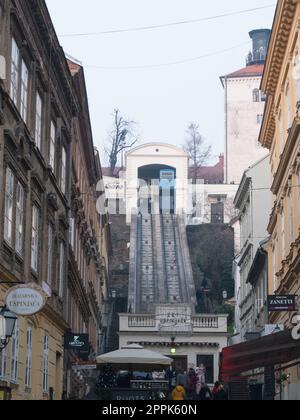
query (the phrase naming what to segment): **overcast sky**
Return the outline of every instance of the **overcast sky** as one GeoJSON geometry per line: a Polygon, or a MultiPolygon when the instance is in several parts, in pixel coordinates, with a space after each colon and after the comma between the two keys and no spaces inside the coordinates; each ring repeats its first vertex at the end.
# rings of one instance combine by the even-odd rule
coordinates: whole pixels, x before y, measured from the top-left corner
{"type": "Polygon", "coordinates": [[[124,115],[138,122],[141,136],[141,143],[152,141],[163,141],[181,146],[184,142],[186,128],[191,120],[200,123],[200,129],[207,142],[213,144],[213,153],[215,157],[224,150],[224,93],[219,77],[245,66],[245,58],[251,46],[251,42],[248,33],[251,29],[264,28],[271,28],[276,4],[275,0],[217,0],[211,1],[195,0],[46,0],[58,35],[93,32],[163,24],[223,14],[257,7],[273,6],[263,10],[203,22],[146,31],[82,37],[60,37],[60,41],[66,52],[82,62],[85,68],[93,130],[94,142],[102,153],[111,124],[111,115],[114,108],[119,108],[124,115]],[[97,67],[107,67],[139,66],[175,62],[216,53],[236,46],[238,47],[229,51],[183,64],[171,66],[141,69],[106,70],[97,67]]]}

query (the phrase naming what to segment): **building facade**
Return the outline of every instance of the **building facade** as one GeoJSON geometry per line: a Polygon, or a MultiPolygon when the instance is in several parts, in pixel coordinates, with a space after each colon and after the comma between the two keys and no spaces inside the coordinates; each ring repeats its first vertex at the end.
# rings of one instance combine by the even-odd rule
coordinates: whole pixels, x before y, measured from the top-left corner
{"type": "MultiPolygon", "coordinates": [[[[13,399],[60,399],[63,391],[63,336],[68,327],[66,322],[67,260],[69,236],[68,210],[70,205],[72,120],[76,107],[76,99],[72,91],[70,74],[62,51],[59,46],[49,15],[44,2],[1,1],[0,6],[0,53],[4,57],[6,66],[6,78],[1,80],[0,93],[1,111],[0,134],[1,149],[0,154],[0,280],[15,283],[38,283],[48,295],[48,304],[42,312],[33,318],[19,318],[11,344],[0,355],[0,372],[1,384],[10,389],[13,399]]],[[[3,296],[8,286],[2,285],[0,297],[3,304],[3,296]]]]}
{"type": "Polygon", "coordinates": [[[245,170],[267,154],[258,142],[258,138],[263,116],[265,104],[265,97],[260,90],[260,85],[263,72],[265,59],[267,52],[270,30],[263,29],[250,32],[250,36],[253,41],[253,50],[249,54],[247,58],[247,66],[239,70],[229,74],[221,78],[222,84],[225,90],[225,131],[226,135],[225,144],[225,183],[230,184],[239,184],[245,170]]]}
{"type": "Polygon", "coordinates": [[[86,90],[84,71],[80,64],[69,59],[68,64],[73,78],[73,82],[79,105],[79,114],[73,119],[72,148],[72,184],[70,222],[70,235],[68,280],[67,295],[67,321],[72,332],[76,334],[88,334],[90,343],[90,352],[79,355],[78,352],[66,351],[66,395],[79,398],[84,391],[87,380],[85,372],[81,372],[81,382],[73,368],[71,363],[77,363],[81,360],[86,361],[90,359],[95,360],[95,356],[103,350],[102,335],[102,309],[104,302],[107,298],[108,278],[108,266],[109,234],[108,216],[102,200],[98,200],[97,186],[102,178],[101,166],[98,152],[94,148],[92,133],[89,116],[88,100],[86,90]]]}
{"type": "Polygon", "coordinates": [[[245,172],[234,202],[236,208],[239,214],[240,227],[241,249],[234,262],[234,267],[235,283],[239,285],[239,290],[236,291],[238,311],[239,319],[237,319],[236,326],[237,331],[240,335],[240,341],[247,341],[247,337],[251,338],[251,334],[259,332],[256,327],[256,317],[266,305],[267,297],[267,280],[266,276],[262,276],[261,280],[262,284],[258,285],[257,279],[254,288],[250,281],[250,273],[258,268],[255,265],[257,253],[261,246],[261,243],[268,237],[268,233],[266,229],[271,208],[270,178],[269,167],[269,155],[251,167],[245,172]]]}
{"type": "MultiPolygon", "coordinates": [[[[125,347],[131,344],[139,344],[145,348],[173,358],[173,364],[176,371],[188,372],[189,369],[195,369],[203,364],[206,369],[206,381],[209,385],[213,385],[219,378],[219,372],[220,354],[223,348],[227,346],[228,340],[228,315],[189,315],[186,320],[185,325],[179,323],[171,327],[167,322],[158,315],[160,308],[157,306],[157,315],[120,314],[120,348],[125,347]],[[175,347],[175,352],[171,350],[175,347]]],[[[168,308],[161,307],[164,314],[167,309],[173,314],[175,320],[179,308],[172,306],[168,308]]]]}
{"type": "Polygon", "coordinates": [[[4,305],[4,296],[9,287],[14,284],[34,283],[40,286],[48,297],[47,303],[43,310],[33,317],[19,318],[11,341],[7,348],[0,353],[0,391],[5,389],[5,395],[14,399],[60,399],[72,389],[71,362],[81,360],[78,354],[70,354],[63,349],[65,332],[88,333],[91,350],[87,356],[93,357],[103,346],[101,332],[101,309],[104,301],[107,297],[109,232],[108,217],[96,193],[96,183],[101,177],[101,167],[98,153],[94,151],[89,120],[88,106],[83,71],[79,65],[68,63],[56,36],[45,1],[0,0],[0,65],[1,69],[0,90],[0,306],[4,305]]]}
{"type": "MultiPolygon", "coordinates": [[[[300,4],[291,0],[279,0],[277,6],[271,39],[262,82],[262,89],[267,95],[266,111],[260,135],[260,143],[270,151],[270,167],[272,178],[273,207],[267,230],[271,236],[271,241],[268,248],[269,274],[269,290],[271,294],[283,294],[296,295],[299,307],[300,239],[299,235],[300,223],[300,197],[299,182],[300,178],[299,131],[300,124],[299,115],[300,88],[299,67],[300,39],[299,28],[300,4]]],[[[284,397],[291,399],[299,399],[300,390],[299,367],[295,367],[285,370],[290,379],[284,384],[284,397]]],[[[270,324],[283,324],[287,330],[292,328],[292,320],[294,313],[282,312],[270,314],[270,324]]]]}

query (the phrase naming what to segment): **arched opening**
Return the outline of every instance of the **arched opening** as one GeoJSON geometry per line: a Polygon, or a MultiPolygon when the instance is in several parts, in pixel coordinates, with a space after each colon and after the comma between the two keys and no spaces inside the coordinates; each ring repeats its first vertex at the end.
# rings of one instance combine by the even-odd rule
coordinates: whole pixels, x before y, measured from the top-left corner
{"type": "Polygon", "coordinates": [[[153,201],[155,198],[152,193],[151,187],[159,187],[159,210],[161,214],[174,214],[176,206],[176,194],[175,190],[176,168],[168,165],[154,164],[145,166],[138,168],[138,177],[141,186],[147,184],[148,188],[148,192],[142,194],[139,198],[139,207],[142,208],[141,201],[147,200],[148,214],[154,213],[155,205],[153,201]]]}

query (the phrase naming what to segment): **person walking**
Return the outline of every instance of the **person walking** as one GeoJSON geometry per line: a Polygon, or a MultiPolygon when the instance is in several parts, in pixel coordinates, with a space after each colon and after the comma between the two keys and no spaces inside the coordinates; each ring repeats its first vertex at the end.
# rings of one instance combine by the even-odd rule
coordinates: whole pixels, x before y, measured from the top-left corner
{"type": "Polygon", "coordinates": [[[221,383],[219,386],[218,390],[214,398],[214,401],[226,401],[228,400],[228,396],[226,392],[223,384],[221,383]]]}
{"type": "Polygon", "coordinates": [[[175,401],[184,401],[186,398],[186,391],[183,385],[181,384],[176,386],[172,393],[172,400],[175,401]]]}
{"type": "Polygon", "coordinates": [[[215,384],[213,389],[212,392],[213,399],[215,399],[215,397],[218,391],[220,386],[220,382],[218,380],[215,384]]]}
{"type": "Polygon", "coordinates": [[[177,385],[182,385],[186,390],[188,385],[188,380],[187,373],[182,370],[180,370],[177,376],[177,385]]]}
{"type": "Polygon", "coordinates": [[[213,396],[211,391],[207,384],[203,384],[199,394],[199,400],[202,401],[211,401],[213,400],[213,396]]]}
{"type": "Polygon", "coordinates": [[[169,382],[169,390],[170,390],[177,384],[173,382],[176,381],[176,373],[173,367],[174,366],[170,366],[166,371],[165,376],[165,380],[169,382]]]}
{"type": "Polygon", "coordinates": [[[190,369],[189,371],[188,378],[188,398],[191,400],[196,400],[197,396],[196,391],[198,379],[196,373],[194,369],[190,369]]]}

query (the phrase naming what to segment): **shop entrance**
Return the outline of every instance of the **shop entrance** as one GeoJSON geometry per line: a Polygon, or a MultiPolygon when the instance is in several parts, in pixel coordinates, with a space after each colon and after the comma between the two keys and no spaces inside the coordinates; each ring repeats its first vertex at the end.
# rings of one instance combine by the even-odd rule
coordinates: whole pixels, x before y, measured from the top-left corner
{"type": "Polygon", "coordinates": [[[188,360],[187,356],[171,356],[171,357],[173,360],[173,366],[175,370],[178,374],[179,371],[185,372],[188,372],[188,360]]]}

